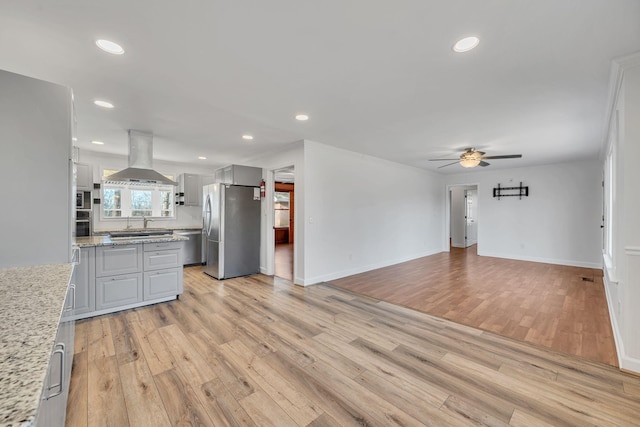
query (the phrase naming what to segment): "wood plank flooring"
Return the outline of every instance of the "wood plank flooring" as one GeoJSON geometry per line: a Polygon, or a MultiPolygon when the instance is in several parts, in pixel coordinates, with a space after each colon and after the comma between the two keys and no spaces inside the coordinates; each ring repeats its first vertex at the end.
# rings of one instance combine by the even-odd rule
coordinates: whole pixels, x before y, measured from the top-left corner
{"type": "Polygon", "coordinates": [[[275,276],[292,281],[293,281],[293,243],[286,243],[282,244],[275,244],[274,258],[275,276]]]}
{"type": "Polygon", "coordinates": [[[332,281],[332,285],[467,325],[585,358],[617,366],[617,355],[608,311],[601,270],[477,256],[475,245],[466,249],[454,248],[448,253],[442,253],[332,281]]]}
{"type": "Polygon", "coordinates": [[[67,426],[408,426],[496,426],[591,425],[624,426],[640,425],[640,380],[611,366],[549,350],[326,285],[302,288],[280,279],[259,275],[220,282],[203,274],[200,267],[185,268],[185,291],[180,300],[79,321],[76,330],[76,349],[68,409],[67,426]]]}

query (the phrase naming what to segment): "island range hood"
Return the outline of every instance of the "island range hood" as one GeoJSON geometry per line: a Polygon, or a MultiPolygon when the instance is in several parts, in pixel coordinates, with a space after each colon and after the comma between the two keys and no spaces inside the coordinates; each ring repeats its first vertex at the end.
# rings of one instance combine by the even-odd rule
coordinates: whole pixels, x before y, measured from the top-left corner
{"type": "Polygon", "coordinates": [[[178,184],[172,180],[152,169],[153,145],[153,134],[136,130],[128,130],[129,142],[129,167],[105,178],[105,182],[112,183],[129,183],[152,184],[170,185],[177,186],[178,184]]]}

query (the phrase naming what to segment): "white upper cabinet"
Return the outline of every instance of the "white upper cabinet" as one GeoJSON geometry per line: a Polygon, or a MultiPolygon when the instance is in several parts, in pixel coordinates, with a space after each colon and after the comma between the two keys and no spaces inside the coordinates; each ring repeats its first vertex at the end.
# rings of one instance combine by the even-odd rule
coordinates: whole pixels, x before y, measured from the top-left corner
{"type": "Polygon", "coordinates": [[[215,180],[220,183],[232,185],[252,186],[257,187],[259,186],[262,179],[262,169],[260,168],[240,165],[230,165],[224,168],[218,169],[215,173],[215,180]]]}
{"type": "Polygon", "coordinates": [[[201,177],[196,174],[188,174],[187,173],[179,175],[179,187],[180,195],[178,200],[184,203],[179,203],[187,206],[201,206],[202,190],[201,177]]]}
{"type": "Polygon", "coordinates": [[[92,165],[76,163],[76,186],[78,191],[91,191],[93,188],[93,182],[92,165]]]}

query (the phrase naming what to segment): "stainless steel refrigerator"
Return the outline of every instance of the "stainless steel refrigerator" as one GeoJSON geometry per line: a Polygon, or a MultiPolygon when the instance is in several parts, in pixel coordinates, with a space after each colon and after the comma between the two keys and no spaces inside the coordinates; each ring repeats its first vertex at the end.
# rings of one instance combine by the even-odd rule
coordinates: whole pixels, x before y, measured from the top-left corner
{"type": "Polygon", "coordinates": [[[203,186],[203,236],[205,241],[206,261],[203,271],[214,278],[223,279],[259,273],[260,261],[260,217],[261,207],[259,187],[240,186],[216,183],[203,186]]]}

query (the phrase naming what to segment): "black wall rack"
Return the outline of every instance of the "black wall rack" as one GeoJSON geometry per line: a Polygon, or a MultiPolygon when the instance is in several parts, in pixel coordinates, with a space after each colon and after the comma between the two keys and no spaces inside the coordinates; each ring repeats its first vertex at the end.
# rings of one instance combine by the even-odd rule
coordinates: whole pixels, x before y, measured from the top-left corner
{"type": "Polygon", "coordinates": [[[500,197],[519,197],[521,200],[523,196],[528,198],[529,194],[529,186],[523,186],[521,181],[519,187],[501,187],[499,183],[496,188],[493,188],[493,198],[497,197],[499,201],[500,197]]]}

